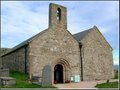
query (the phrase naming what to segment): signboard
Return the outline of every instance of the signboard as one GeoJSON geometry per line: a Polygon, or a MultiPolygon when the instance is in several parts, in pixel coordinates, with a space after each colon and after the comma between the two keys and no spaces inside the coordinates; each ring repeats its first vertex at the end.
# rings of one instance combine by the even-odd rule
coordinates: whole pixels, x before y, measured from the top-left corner
{"type": "Polygon", "coordinates": [[[80,75],[75,75],[74,78],[74,82],[80,82],[80,75]]]}
{"type": "Polygon", "coordinates": [[[71,77],[71,82],[74,82],[74,77],[71,77]]]}

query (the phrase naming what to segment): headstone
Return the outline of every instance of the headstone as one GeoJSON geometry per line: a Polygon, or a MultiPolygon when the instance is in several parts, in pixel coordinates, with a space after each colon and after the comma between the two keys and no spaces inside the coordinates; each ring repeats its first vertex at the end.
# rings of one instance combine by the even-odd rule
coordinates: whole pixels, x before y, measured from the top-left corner
{"type": "Polygon", "coordinates": [[[44,66],[42,74],[42,86],[48,86],[52,85],[52,67],[49,65],[45,65],[47,66],[44,66]]]}

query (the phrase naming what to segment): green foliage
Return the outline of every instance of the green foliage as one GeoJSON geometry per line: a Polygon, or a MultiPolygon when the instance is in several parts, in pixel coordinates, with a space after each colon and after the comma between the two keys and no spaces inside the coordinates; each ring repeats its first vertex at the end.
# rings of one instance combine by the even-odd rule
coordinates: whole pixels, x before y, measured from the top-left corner
{"type": "Polygon", "coordinates": [[[115,75],[114,79],[118,79],[118,70],[115,70],[115,75]]]}
{"type": "Polygon", "coordinates": [[[111,82],[107,83],[98,84],[94,87],[101,88],[118,88],[118,82],[111,82]]]}
{"type": "Polygon", "coordinates": [[[16,85],[15,86],[11,86],[7,87],[9,86],[5,86],[2,88],[53,88],[53,86],[47,86],[45,87],[44,85],[44,87],[40,85],[34,84],[30,82],[29,83],[28,76],[29,75],[15,71],[10,71],[10,76],[16,79],[16,85]]]}
{"type": "Polygon", "coordinates": [[[10,71],[10,77],[13,77],[17,79],[15,80],[20,80],[24,81],[28,80],[28,74],[25,74],[20,72],[14,71],[10,71]]]}

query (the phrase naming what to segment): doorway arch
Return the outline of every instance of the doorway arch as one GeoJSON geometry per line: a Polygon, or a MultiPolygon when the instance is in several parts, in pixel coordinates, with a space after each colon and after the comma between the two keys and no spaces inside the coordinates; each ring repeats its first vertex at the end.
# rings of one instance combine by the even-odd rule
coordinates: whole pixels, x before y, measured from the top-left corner
{"type": "Polygon", "coordinates": [[[56,83],[63,83],[63,66],[61,64],[57,64],[56,66],[55,64],[54,71],[54,81],[56,81],[56,83]]]}
{"type": "MultiPolygon", "coordinates": [[[[70,66],[69,62],[67,60],[60,58],[56,60],[55,61],[53,64],[53,79],[55,84],[56,76],[56,71],[55,71],[58,66],[57,72],[58,71],[60,75],[61,76],[63,77],[60,79],[63,79],[57,82],[58,83],[63,83],[67,80],[70,80],[71,73],[70,66]],[[58,70],[61,69],[61,71],[58,70]]],[[[59,78],[59,77],[58,76],[58,78],[59,78]]]]}

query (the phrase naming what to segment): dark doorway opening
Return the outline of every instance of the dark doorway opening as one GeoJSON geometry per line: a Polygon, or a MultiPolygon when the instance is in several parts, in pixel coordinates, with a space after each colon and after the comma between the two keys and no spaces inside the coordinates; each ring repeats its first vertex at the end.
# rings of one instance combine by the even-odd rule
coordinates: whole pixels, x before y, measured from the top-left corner
{"type": "Polygon", "coordinates": [[[59,64],[57,64],[54,68],[54,81],[57,83],[63,83],[63,66],[59,64]]]}

